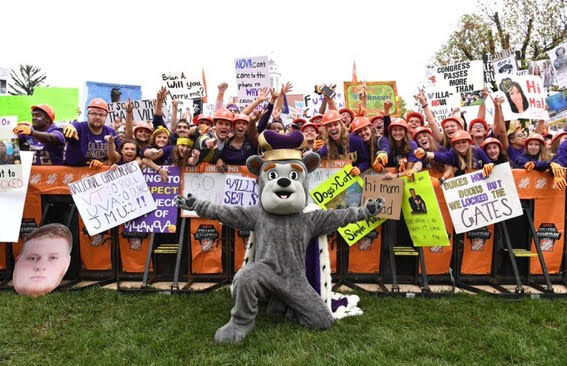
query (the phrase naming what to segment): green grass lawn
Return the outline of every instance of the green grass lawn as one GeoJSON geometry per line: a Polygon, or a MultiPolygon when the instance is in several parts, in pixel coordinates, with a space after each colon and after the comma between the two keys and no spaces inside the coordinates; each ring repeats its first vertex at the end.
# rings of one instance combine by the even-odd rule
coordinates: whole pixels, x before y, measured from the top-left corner
{"type": "Polygon", "coordinates": [[[567,365],[567,300],[509,300],[480,296],[460,295],[436,299],[384,298],[361,294],[361,306],[366,313],[362,316],[340,320],[329,331],[313,331],[260,311],[255,331],[240,345],[216,345],[213,338],[216,329],[228,321],[232,303],[228,290],[205,294],[172,296],[159,294],[121,294],[110,290],[91,289],[80,292],[58,292],[36,299],[25,298],[8,291],[0,292],[0,364],[29,365],[52,364],[93,365],[198,364],[267,364],[280,365],[461,364],[546,364],[567,365]]]}

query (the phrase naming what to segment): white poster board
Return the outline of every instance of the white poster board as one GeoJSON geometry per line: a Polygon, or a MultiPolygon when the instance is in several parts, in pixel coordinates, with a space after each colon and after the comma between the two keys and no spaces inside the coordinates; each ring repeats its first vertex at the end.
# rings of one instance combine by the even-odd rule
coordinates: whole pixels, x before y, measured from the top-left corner
{"type": "MultiPolygon", "coordinates": [[[[147,121],[151,121],[153,117],[153,113],[155,106],[155,100],[138,100],[132,101],[133,107],[133,122],[147,121]]],[[[109,113],[107,117],[106,124],[110,124],[114,122],[117,118],[122,118],[124,123],[126,116],[126,108],[127,102],[121,101],[122,102],[108,103],[109,113]]]]}
{"type": "Polygon", "coordinates": [[[541,119],[545,120],[549,119],[549,115],[545,107],[545,99],[547,95],[546,91],[543,85],[543,81],[540,76],[532,75],[497,75],[496,77],[498,90],[504,94],[505,98],[505,102],[502,107],[502,112],[505,120],[524,119],[541,119]]]}
{"type": "Polygon", "coordinates": [[[252,103],[257,98],[259,91],[263,88],[270,88],[270,79],[269,62],[267,56],[260,57],[235,58],[235,67],[238,103],[248,105],[252,103]]]}
{"type": "Polygon", "coordinates": [[[203,81],[202,81],[201,77],[192,77],[192,74],[183,72],[171,72],[169,73],[162,73],[161,77],[165,87],[167,88],[170,98],[173,99],[183,100],[196,99],[206,97],[206,93],[203,81]]]}
{"type": "Polygon", "coordinates": [[[131,220],[156,209],[157,207],[140,168],[136,162],[120,165],[116,170],[110,170],[84,178],[78,181],[68,184],[72,197],[90,236],[97,234],[131,220]]]}
{"type": "Polygon", "coordinates": [[[523,213],[511,168],[508,162],[495,166],[490,176],[484,178],[482,170],[449,179],[443,183],[442,188],[456,233],[460,234],[466,232],[522,215],[523,213]]]}
{"type": "Polygon", "coordinates": [[[551,62],[555,71],[555,74],[558,86],[561,88],[567,87],[567,42],[566,42],[549,51],[548,52],[551,62]]]}

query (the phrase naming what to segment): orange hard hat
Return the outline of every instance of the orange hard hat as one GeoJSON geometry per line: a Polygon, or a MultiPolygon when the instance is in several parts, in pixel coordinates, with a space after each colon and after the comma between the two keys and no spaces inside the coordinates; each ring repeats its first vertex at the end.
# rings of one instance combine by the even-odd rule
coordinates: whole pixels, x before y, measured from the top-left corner
{"type": "Polygon", "coordinates": [[[406,116],[405,120],[408,121],[409,121],[411,117],[417,117],[420,121],[421,125],[424,125],[424,117],[421,113],[415,112],[410,112],[406,114],[406,116]]]}
{"type": "Polygon", "coordinates": [[[232,122],[234,115],[231,111],[225,108],[222,108],[215,111],[214,118],[215,123],[218,120],[225,120],[230,121],[232,122]]]}
{"type": "Polygon", "coordinates": [[[417,127],[413,132],[412,139],[415,140],[416,136],[420,133],[425,132],[432,136],[432,131],[431,129],[426,127],[420,126],[421,127],[417,127]]]}
{"type": "Polygon", "coordinates": [[[481,123],[484,127],[487,132],[489,128],[487,123],[484,119],[478,118],[477,119],[473,119],[469,124],[469,129],[468,127],[469,133],[470,133],[472,129],[472,126],[477,123],[481,123]]]}
{"type": "Polygon", "coordinates": [[[328,124],[342,120],[342,117],[340,113],[336,110],[327,110],[323,116],[321,123],[324,126],[328,124]]]}
{"type": "Polygon", "coordinates": [[[463,127],[463,126],[462,122],[458,119],[454,117],[448,117],[441,121],[441,127],[444,128],[444,126],[448,121],[452,121],[457,123],[462,129],[463,127]]]}
{"type": "Polygon", "coordinates": [[[314,114],[312,117],[311,117],[309,121],[313,123],[315,123],[323,117],[323,115],[319,113],[314,114]]]}
{"type": "Polygon", "coordinates": [[[370,120],[366,117],[356,117],[351,124],[350,127],[352,133],[355,133],[363,128],[368,126],[369,128],[371,125],[370,120]]]}
{"type": "Polygon", "coordinates": [[[500,148],[501,150],[503,149],[503,145],[502,144],[497,138],[491,137],[490,138],[486,138],[482,143],[480,147],[484,150],[487,145],[492,143],[496,143],[500,148]]]}
{"type": "Polygon", "coordinates": [[[250,122],[250,119],[248,115],[241,113],[239,113],[235,115],[232,121],[233,123],[233,124],[237,121],[244,121],[248,123],[250,122]]]}
{"type": "Polygon", "coordinates": [[[383,121],[384,117],[383,114],[379,112],[380,113],[378,113],[374,116],[371,117],[370,120],[371,123],[375,123],[373,122],[377,119],[382,119],[383,121]]]}
{"type": "Polygon", "coordinates": [[[55,120],[55,112],[53,108],[50,105],[46,104],[37,104],[39,105],[35,105],[31,106],[31,109],[32,113],[35,109],[39,109],[43,111],[48,115],[51,120],[51,122],[54,122],[55,120]]]}
{"type": "Polygon", "coordinates": [[[207,121],[211,123],[209,124],[213,124],[214,122],[213,118],[211,116],[207,116],[202,114],[198,114],[200,115],[195,116],[193,120],[193,123],[197,125],[198,125],[203,122],[200,121],[207,121]]]}
{"type": "Polygon", "coordinates": [[[402,118],[395,118],[388,126],[388,132],[390,132],[393,127],[398,126],[403,127],[406,131],[407,133],[408,129],[408,126],[406,121],[402,118]]]}
{"type": "Polygon", "coordinates": [[[101,98],[95,98],[91,100],[87,108],[88,109],[94,108],[101,109],[108,113],[109,111],[107,103],[101,98]]]}
{"type": "Polygon", "coordinates": [[[302,126],[308,122],[305,119],[301,118],[296,118],[291,122],[294,124],[302,126]]]}
{"type": "Polygon", "coordinates": [[[354,112],[348,108],[344,107],[344,108],[339,109],[339,114],[341,114],[345,112],[350,114],[351,118],[351,119],[355,119],[354,112]]]}
{"type": "Polygon", "coordinates": [[[562,131],[556,134],[552,137],[551,141],[552,145],[556,140],[561,138],[563,136],[567,135],[567,131],[563,130],[565,131],[562,131]]]}
{"type": "Polygon", "coordinates": [[[545,145],[545,140],[542,135],[541,135],[537,133],[534,133],[532,134],[526,138],[525,143],[526,148],[527,146],[529,141],[534,140],[536,140],[545,145]]]}
{"type": "Polygon", "coordinates": [[[150,134],[153,133],[154,128],[152,124],[147,122],[139,122],[135,127],[133,131],[134,133],[135,134],[138,129],[146,129],[150,131],[150,134]]]}
{"type": "Polygon", "coordinates": [[[306,123],[301,126],[301,131],[302,133],[305,129],[310,127],[313,128],[319,133],[319,129],[317,125],[313,123],[306,123]]]}
{"type": "Polygon", "coordinates": [[[451,140],[451,142],[452,146],[455,142],[463,140],[468,140],[471,144],[473,141],[471,136],[467,131],[461,130],[459,130],[455,132],[451,140]]]}

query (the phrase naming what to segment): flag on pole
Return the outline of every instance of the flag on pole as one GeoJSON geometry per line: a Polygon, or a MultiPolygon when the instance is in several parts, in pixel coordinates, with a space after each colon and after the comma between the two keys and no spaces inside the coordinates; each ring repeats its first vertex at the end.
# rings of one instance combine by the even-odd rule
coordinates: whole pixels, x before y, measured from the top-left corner
{"type": "Polygon", "coordinates": [[[353,63],[352,78],[352,82],[358,82],[357,75],[356,64],[355,60],[353,63]]]}
{"type": "Polygon", "coordinates": [[[203,97],[201,98],[203,103],[207,103],[207,97],[208,93],[204,68],[202,68],[202,73],[203,85],[205,89],[205,97],[203,97]]]}

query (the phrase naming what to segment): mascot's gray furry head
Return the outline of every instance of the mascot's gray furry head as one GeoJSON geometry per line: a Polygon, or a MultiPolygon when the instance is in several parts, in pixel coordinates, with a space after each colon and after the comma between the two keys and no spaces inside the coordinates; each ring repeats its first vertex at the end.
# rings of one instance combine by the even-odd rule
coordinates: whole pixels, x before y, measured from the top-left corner
{"type": "Polygon", "coordinates": [[[309,191],[307,174],[319,167],[320,159],[318,153],[310,152],[303,156],[301,149],[304,144],[304,136],[300,131],[296,130],[288,134],[283,135],[271,130],[266,130],[259,137],[259,145],[264,151],[263,157],[255,155],[248,158],[246,164],[249,171],[258,177],[258,186],[261,205],[266,212],[279,215],[288,215],[302,212],[306,205],[309,191]]]}

